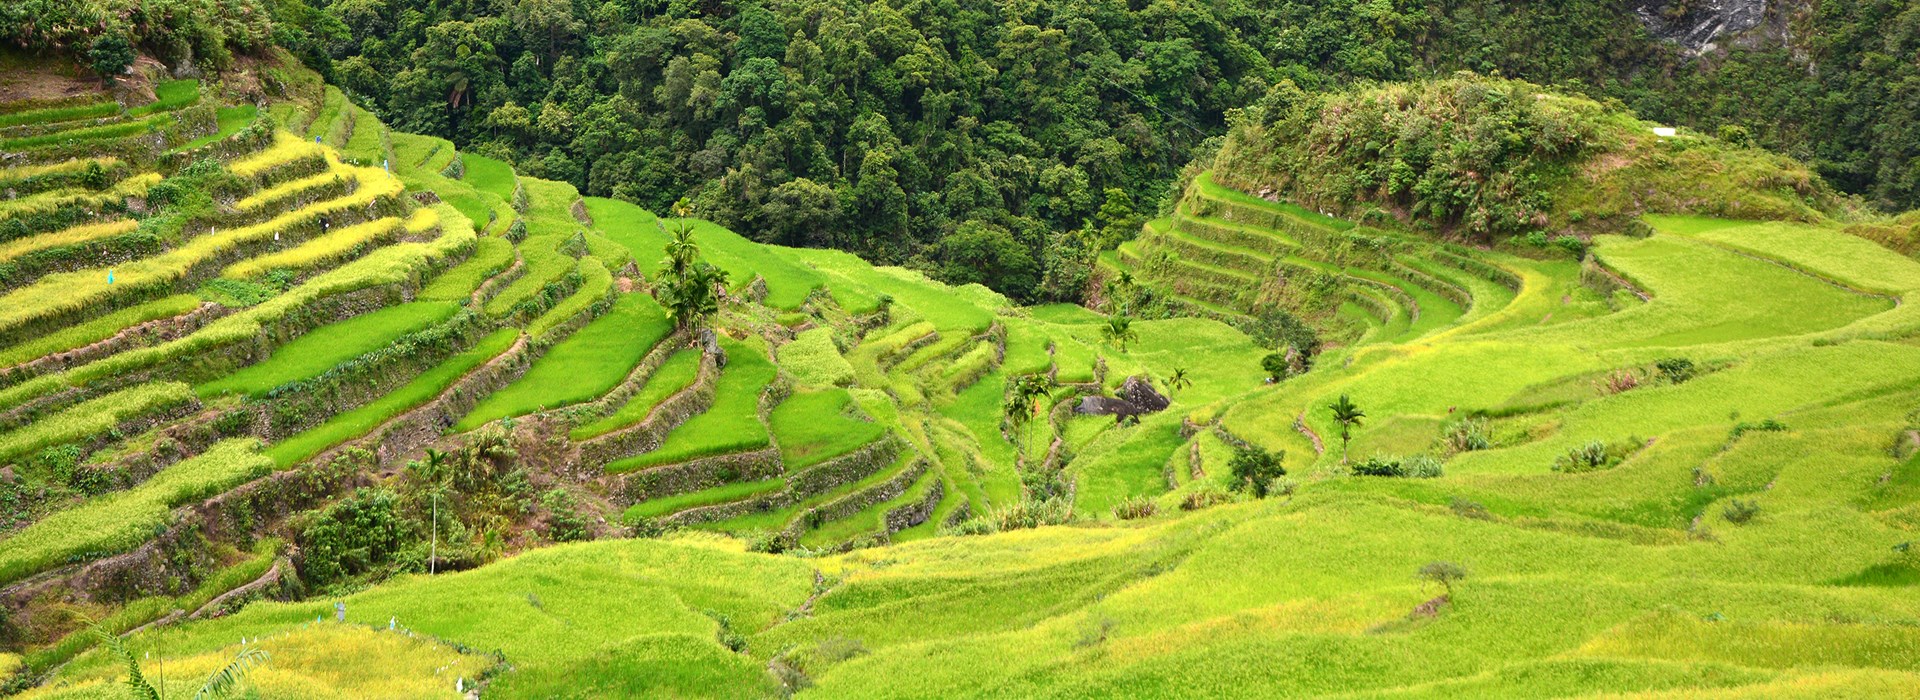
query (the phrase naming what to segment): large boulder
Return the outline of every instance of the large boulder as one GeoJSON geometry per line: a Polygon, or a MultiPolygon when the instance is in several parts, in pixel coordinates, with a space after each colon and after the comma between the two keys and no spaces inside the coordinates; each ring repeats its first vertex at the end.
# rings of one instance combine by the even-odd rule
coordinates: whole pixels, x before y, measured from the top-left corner
{"type": "Polygon", "coordinates": [[[1147,378],[1136,375],[1125,380],[1117,393],[1120,398],[1139,408],[1141,412],[1148,413],[1158,412],[1167,409],[1170,405],[1170,400],[1155,389],[1147,378]]]}
{"type": "Polygon", "coordinates": [[[1085,415],[1110,415],[1122,419],[1162,411],[1170,405],[1170,401],[1151,386],[1150,381],[1143,377],[1135,376],[1127,379],[1119,389],[1116,397],[1096,396],[1082,397],[1074,412],[1085,415]]]}

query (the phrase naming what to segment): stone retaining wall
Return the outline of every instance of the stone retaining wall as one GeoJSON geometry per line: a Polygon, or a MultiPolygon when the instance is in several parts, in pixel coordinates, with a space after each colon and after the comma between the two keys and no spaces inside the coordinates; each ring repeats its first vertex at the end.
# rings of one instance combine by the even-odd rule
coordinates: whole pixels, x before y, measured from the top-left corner
{"type": "Polygon", "coordinates": [[[581,468],[600,467],[617,459],[658,449],[667,434],[686,420],[710,408],[714,400],[722,355],[703,354],[695,383],[661,402],[639,424],[597,437],[580,445],[576,464],[581,468]]]}
{"type": "Polygon", "coordinates": [[[788,488],[796,501],[829,491],[836,487],[858,481],[877,472],[892,462],[898,455],[900,444],[898,439],[890,434],[841,456],[828,460],[806,470],[788,476],[788,488]]]}

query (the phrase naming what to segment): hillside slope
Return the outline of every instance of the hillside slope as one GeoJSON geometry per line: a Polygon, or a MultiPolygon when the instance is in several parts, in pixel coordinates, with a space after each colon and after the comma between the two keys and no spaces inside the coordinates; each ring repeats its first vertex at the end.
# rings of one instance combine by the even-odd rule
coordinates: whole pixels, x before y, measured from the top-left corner
{"type": "Polygon", "coordinates": [[[223,85],[180,83],[152,106],[85,100],[0,106],[22,128],[0,135],[11,199],[0,203],[0,333],[0,462],[9,465],[0,564],[8,688],[29,699],[122,697],[129,668],[176,695],[251,648],[268,652],[245,681],[261,697],[546,697],[1305,696],[1887,697],[1920,693],[1913,653],[1920,565],[1909,547],[1920,501],[1920,264],[1820,216],[1757,221],[1620,212],[1642,235],[1587,234],[1573,257],[1442,244],[1385,218],[1356,222],[1244,190],[1226,168],[1194,177],[1175,212],[1098,262],[1107,314],[1069,306],[1020,307],[980,285],[953,287],[834,251],[765,247],[721,226],[589,196],[433,139],[393,131],[338,91],[296,73],[265,109],[226,107],[223,85]],[[710,314],[685,325],[673,256],[710,264],[725,278],[710,314]],[[1286,473],[1252,488],[1242,473],[1266,458],[1286,473]],[[1143,384],[1166,396],[1165,409],[1134,412],[1143,384]],[[1329,408],[1344,396],[1365,414],[1344,425],[1329,408]],[[97,645],[88,619],[127,651],[97,645]]]}

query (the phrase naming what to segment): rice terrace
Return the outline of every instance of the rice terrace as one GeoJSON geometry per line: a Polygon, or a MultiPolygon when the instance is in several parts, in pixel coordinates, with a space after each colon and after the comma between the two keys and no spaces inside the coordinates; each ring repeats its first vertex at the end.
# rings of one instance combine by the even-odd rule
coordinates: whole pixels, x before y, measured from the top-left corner
{"type": "Polygon", "coordinates": [[[19,699],[765,697],[1920,698],[1920,210],[1920,76],[1853,113],[1878,146],[1791,114],[1820,71],[1893,70],[1920,54],[1920,4],[1878,2],[1885,38],[1857,36],[1859,3],[1569,4],[1525,28],[1495,20],[1507,3],[1200,3],[827,1],[426,3],[415,0],[36,0],[0,10],[0,692],[19,699]],[[1780,103],[1750,128],[1671,100],[1745,100],[1763,54],[1822,65],[1775,73],[1780,103]],[[1587,31],[1616,61],[1469,51],[1530,32],[1587,31]],[[1700,19],[1732,26],[1716,45],[1670,30],[1700,19]],[[1349,49],[1401,46],[1367,64],[1349,49]]]}

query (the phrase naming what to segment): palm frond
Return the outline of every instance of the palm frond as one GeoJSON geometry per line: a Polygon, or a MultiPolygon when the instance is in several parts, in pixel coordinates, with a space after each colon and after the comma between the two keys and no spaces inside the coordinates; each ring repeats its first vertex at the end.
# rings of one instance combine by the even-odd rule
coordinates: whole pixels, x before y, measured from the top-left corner
{"type": "Polygon", "coordinates": [[[206,700],[227,695],[239,686],[253,666],[266,663],[271,657],[265,650],[256,647],[242,649],[228,664],[212,673],[206,680],[198,692],[193,696],[193,700],[206,700]]]}
{"type": "Polygon", "coordinates": [[[128,671],[127,685],[136,697],[142,700],[160,700],[159,692],[144,677],[137,659],[127,647],[123,638],[109,630],[98,621],[90,621],[87,626],[103,648],[123,661],[128,671]]]}

